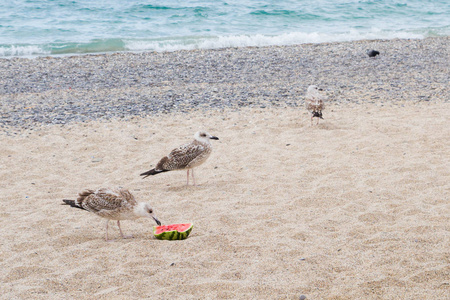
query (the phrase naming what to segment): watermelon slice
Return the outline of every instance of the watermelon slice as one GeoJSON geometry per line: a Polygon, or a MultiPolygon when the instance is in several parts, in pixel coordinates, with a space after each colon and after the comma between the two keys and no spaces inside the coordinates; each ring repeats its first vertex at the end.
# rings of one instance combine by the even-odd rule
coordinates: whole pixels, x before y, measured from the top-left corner
{"type": "Polygon", "coordinates": [[[154,226],[154,230],[153,231],[154,235],[157,239],[166,240],[179,240],[186,239],[190,233],[193,227],[193,223],[186,223],[182,224],[174,224],[168,225],[154,226]]]}

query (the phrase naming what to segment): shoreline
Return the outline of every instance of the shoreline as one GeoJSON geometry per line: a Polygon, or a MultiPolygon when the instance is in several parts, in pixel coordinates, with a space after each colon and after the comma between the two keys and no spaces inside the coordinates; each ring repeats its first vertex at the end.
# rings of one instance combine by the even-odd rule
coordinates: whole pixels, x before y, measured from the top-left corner
{"type": "Polygon", "coordinates": [[[348,42],[278,46],[215,49],[211,50],[187,50],[172,52],[162,52],[124,53],[28,59],[0,59],[0,75],[1,127],[10,130],[17,128],[33,128],[42,124],[64,124],[101,119],[125,118],[134,116],[141,117],[174,112],[188,112],[194,109],[214,109],[248,107],[293,107],[302,106],[307,85],[315,84],[324,88],[333,103],[341,103],[449,101],[448,81],[449,77],[448,45],[450,37],[439,37],[422,39],[369,40],[348,42]],[[377,49],[382,53],[376,58],[366,57],[365,49],[377,49]]]}
{"type": "Polygon", "coordinates": [[[0,56],[0,59],[30,59],[32,60],[38,58],[62,58],[67,57],[90,56],[105,55],[128,54],[157,53],[167,53],[188,51],[210,51],[226,49],[258,48],[275,47],[286,47],[304,45],[332,44],[339,43],[365,42],[366,41],[380,41],[403,40],[421,40],[431,38],[446,38],[450,35],[436,35],[432,36],[428,36],[394,37],[372,38],[350,39],[322,41],[312,41],[295,43],[281,44],[248,45],[208,47],[188,48],[184,49],[184,48],[169,50],[157,50],[153,49],[141,50],[117,50],[93,52],[89,52],[57,53],[53,54],[49,53],[36,54],[12,56],[0,56]]]}
{"type": "Polygon", "coordinates": [[[0,56],[0,59],[28,59],[30,60],[42,58],[46,59],[72,57],[87,56],[117,55],[130,54],[159,53],[187,52],[194,51],[210,51],[230,49],[262,48],[273,47],[287,47],[305,45],[335,44],[340,43],[367,42],[383,41],[402,40],[421,40],[431,38],[447,38],[447,35],[438,35],[436,36],[408,37],[378,38],[371,38],[355,39],[335,41],[305,42],[289,44],[280,44],[258,45],[236,46],[230,46],[206,48],[183,49],[167,50],[156,50],[152,49],[144,50],[124,50],[97,52],[75,53],[49,54],[51,53],[31,55],[11,56],[0,56]]]}

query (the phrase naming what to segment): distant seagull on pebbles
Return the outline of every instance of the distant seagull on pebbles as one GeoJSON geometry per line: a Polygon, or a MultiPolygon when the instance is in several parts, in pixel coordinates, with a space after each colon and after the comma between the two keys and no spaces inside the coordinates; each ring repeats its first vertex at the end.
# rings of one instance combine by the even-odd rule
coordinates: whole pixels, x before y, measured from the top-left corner
{"type": "Polygon", "coordinates": [[[311,125],[313,125],[313,118],[316,117],[317,119],[317,124],[319,123],[319,119],[323,119],[322,115],[322,111],[323,109],[324,111],[325,107],[324,101],[328,99],[325,95],[321,94],[322,89],[319,89],[316,85],[312,85],[308,87],[306,96],[305,105],[307,109],[311,114],[311,125]]]}
{"type": "Polygon", "coordinates": [[[375,57],[380,54],[380,52],[375,50],[367,50],[366,52],[369,57],[375,57]]]}
{"type": "Polygon", "coordinates": [[[122,231],[120,225],[120,220],[134,220],[141,217],[153,218],[159,226],[161,225],[160,221],[154,216],[154,212],[149,203],[143,202],[137,202],[132,194],[126,189],[113,189],[101,188],[96,191],[92,190],[86,190],[80,193],[77,200],[70,200],[64,199],[63,202],[67,205],[92,212],[101,217],[106,218],[106,241],[109,241],[108,236],[108,224],[109,220],[117,220],[117,222],[122,238],[129,238],[133,236],[125,236],[122,231]]]}
{"type": "Polygon", "coordinates": [[[193,168],[198,166],[205,162],[209,156],[212,150],[212,148],[209,139],[218,140],[219,138],[204,131],[200,131],[194,134],[194,140],[191,142],[174,149],[166,156],[159,161],[155,168],[141,174],[139,174],[145,178],[151,175],[155,175],[164,172],[175,170],[187,170],[187,185],[189,185],[189,170],[192,169],[192,175],[194,186],[195,182],[194,172],[193,168]]]}

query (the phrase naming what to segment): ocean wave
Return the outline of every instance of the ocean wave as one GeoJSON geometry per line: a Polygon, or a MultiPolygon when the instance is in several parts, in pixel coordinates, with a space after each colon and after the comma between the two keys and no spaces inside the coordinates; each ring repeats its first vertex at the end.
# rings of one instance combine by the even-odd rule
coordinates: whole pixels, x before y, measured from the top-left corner
{"type": "Polygon", "coordinates": [[[89,53],[110,52],[115,52],[126,51],[125,43],[123,39],[115,38],[109,39],[94,39],[89,42],[79,43],[60,43],[50,44],[51,50],[51,54],[85,54],[89,53]]]}
{"type": "Polygon", "coordinates": [[[30,57],[42,55],[47,55],[51,54],[51,51],[46,49],[41,46],[37,45],[0,45],[0,57],[30,57]]]}
{"type": "Polygon", "coordinates": [[[258,34],[252,35],[235,35],[211,37],[192,37],[144,40],[131,40],[125,41],[125,47],[130,51],[156,51],[158,52],[184,50],[203,49],[213,49],[235,47],[256,47],[278,45],[291,45],[309,43],[314,43],[337,42],[373,39],[415,38],[421,39],[427,36],[420,32],[384,32],[378,29],[374,28],[369,32],[360,32],[356,30],[352,30],[349,32],[337,34],[330,34],[318,32],[307,33],[299,32],[286,33],[274,36],[258,34]]]}
{"type": "Polygon", "coordinates": [[[236,47],[257,47],[279,45],[277,46],[311,43],[342,42],[346,41],[401,38],[405,39],[412,38],[421,38],[439,35],[438,30],[394,31],[388,32],[373,27],[371,30],[363,32],[355,29],[343,33],[335,34],[319,32],[297,32],[285,33],[278,35],[265,35],[261,34],[247,35],[205,36],[191,36],[151,39],[95,39],[88,42],[80,43],[73,42],[67,43],[53,43],[41,45],[0,45],[0,57],[30,57],[52,55],[64,55],[119,52],[141,52],[145,51],[168,52],[183,50],[231,48],[236,47]]]}

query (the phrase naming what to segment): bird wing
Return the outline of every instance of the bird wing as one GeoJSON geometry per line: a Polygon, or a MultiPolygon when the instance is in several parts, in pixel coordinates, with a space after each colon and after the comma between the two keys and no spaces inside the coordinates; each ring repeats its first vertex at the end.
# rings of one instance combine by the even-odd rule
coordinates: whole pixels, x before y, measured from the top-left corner
{"type": "Polygon", "coordinates": [[[318,99],[320,100],[316,101],[316,104],[315,104],[317,108],[318,111],[321,111],[325,109],[325,105],[323,100],[322,99],[318,99]]]}
{"type": "Polygon", "coordinates": [[[305,106],[308,111],[314,111],[314,104],[313,106],[314,102],[310,99],[306,99],[305,102],[305,106]]]}
{"type": "Polygon", "coordinates": [[[126,205],[125,204],[133,206],[138,204],[134,197],[129,190],[125,189],[120,189],[119,191],[122,197],[122,206],[126,205]]]}
{"type": "Polygon", "coordinates": [[[167,156],[167,160],[164,164],[164,169],[168,170],[179,169],[185,168],[192,161],[197,157],[202,154],[205,150],[205,146],[195,141],[194,142],[183,145],[177,148],[172,150],[170,154],[167,156]]]}
{"type": "Polygon", "coordinates": [[[325,106],[323,101],[322,99],[312,98],[310,99],[306,99],[305,104],[307,110],[312,111],[319,111],[324,110],[325,106]]]}
{"type": "Polygon", "coordinates": [[[120,191],[102,188],[91,194],[84,199],[81,204],[83,208],[92,212],[97,213],[103,210],[115,210],[122,207],[123,205],[124,198],[120,191]]]}

